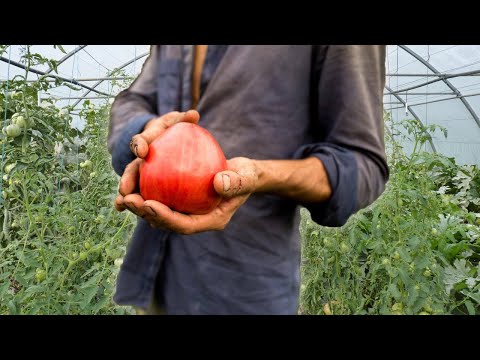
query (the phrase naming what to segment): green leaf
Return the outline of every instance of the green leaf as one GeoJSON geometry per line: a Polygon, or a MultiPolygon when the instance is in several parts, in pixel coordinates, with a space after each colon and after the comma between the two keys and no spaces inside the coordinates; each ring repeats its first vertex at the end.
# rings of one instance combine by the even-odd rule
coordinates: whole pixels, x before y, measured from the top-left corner
{"type": "Polygon", "coordinates": [[[409,246],[413,249],[415,249],[420,243],[420,239],[416,236],[412,236],[412,237],[408,239],[409,246]]]}
{"type": "Polygon", "coordinates": [[[54,45],[54,48],[58,47],[58,48],[62,53],[67,54],[67,53],[61,45],[54,45]]]}
{"type": "Polygon", "coordinates": [[[392,284],[389,285],[388,289],[391,295],[397,300],[401,298],[401,294],[399,290],[398,289],[397,285],[392,283],[392,284]]]}
{"type": "Polygon", "coordinates": [[[0,285],[0,298],[4,298],[3,297],[7,292],[9,288],[10,284],[9,282],[4,282],[4,283],[0,285]]]}
{"type": "Polygon", "coordinates": [[[469,315],[474,315],[476,314],[475,309],[471,301],[470,300],[466,300],[468,301],[465,301],[465,305],[468,311],[469,315]]]}
{"type": "Polygon", "coordinates": [[[411,262],[412,260],[412,259],[407,249],[403,248],[398,248],[397,250],[401,257],[405,262],[411,262]]]}
{"type": "Polygon", "coordinates": [[[25,290],[25,294],[32,294],[41,293],[45,291],[45,287],[42,285],[34,285],[29,287],[25,290]]]}
{"type": "Polygon", "coordinates": [[[419,259],[415,261],[415,262],[417,269],[423,270],[423,269],[427,267],[427,266],[430,262],[430,260],[429,256],[425,255],[419,259]]]}
{"type": "Polygon", "coordinates": [[[17,313],[17,309],[13,301],[14,300],[10,300],[7,305],[10,313],[10,315],[16,315],[17,313]]]}
{"type": "Polygon", "coordinates": [[[107,306],[110,302],[110,297],[106,296],[105,296],[101,298],[100,301],[95,304],[92,308],[92,312],[95,313],[96,313],[103,308],[107,306]]]}
{"type": "Polygon", "coordinates": [[[80,303],[80,307],[81,309],[85,309],[97,292],[98,288],[96,285],[94,285],[82,290],[82,292],[84,295],[83,301],[80,303]]]}
{"type": "Polygon", "coordinates": [[[480,304],[480,291],[479,289],[476,293],[472,293],[470,292],[466,294],[468,296],[475,301],[476,301],[477,304],[480,304]]]}

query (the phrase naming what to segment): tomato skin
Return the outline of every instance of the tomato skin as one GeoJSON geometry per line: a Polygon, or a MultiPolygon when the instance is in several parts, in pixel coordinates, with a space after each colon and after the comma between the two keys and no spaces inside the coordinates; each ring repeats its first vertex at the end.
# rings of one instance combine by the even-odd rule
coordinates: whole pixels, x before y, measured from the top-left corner
{"type": "Polygon", "coordinates": [[[42,282],[46,277],[46,271],[42,269],[38,269],[37,268],[35,277],[38,282],[42,282]]]}
{"type": "Polygon", "coordinates": [[[169,128],[158,138],[150,144],[148,155],[140,167],[140,193],[145,200],[155,200],[179,212],[190,214],[204,214],[213,210],[220,203],[221,198],[216,192],[213,185],[214,176],[219,172],[227,170],[227,164],[225,156],[218,143],[207,130],[196,124],[182,122],[176,124],[169,128]]]}
{"type": "Polygon", "coordinates": [[[12,125],[8,125],[5,129],[7,136],[14,138],[20,135],[21,133],[21,128],[16,124],[10,124],[12,125]]]}

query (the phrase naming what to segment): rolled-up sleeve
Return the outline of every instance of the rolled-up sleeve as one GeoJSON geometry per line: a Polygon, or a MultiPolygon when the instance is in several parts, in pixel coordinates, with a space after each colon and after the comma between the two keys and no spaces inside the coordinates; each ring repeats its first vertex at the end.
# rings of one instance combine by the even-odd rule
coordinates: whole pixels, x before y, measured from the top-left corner
{"type": "Polygon", "coordinates": [[[325,226],[343,226],[352,214],[374,202],[384,191],[389,174],[385,151],[383,112],[383,91],[385,83],[385,55],[386,47],[382,45],[332,45],[315,47],[312,77],[312,110],[314,141],[298,149],[294,156],[296,158],[317,157],[323,162],[332,190],[332,195],[328,201],[320,203],[309,203],[301,204],[309,210],[314,221],[325,226]]]}
{"type": "Polygon", "coordinates": [[[151,46],[150,53],[142,68],[142,71],[128,89],[124,90],[117,95],[111,107],[108,140],[108,149],[112,156],[112,165],[117,174],[122,175],[125,167],[136,158],[130,150],[129,144],[132,136],[142,132],[145,125],[149,120],[158,116],[157,111],[157,61],[159,45],[151,46]]]}

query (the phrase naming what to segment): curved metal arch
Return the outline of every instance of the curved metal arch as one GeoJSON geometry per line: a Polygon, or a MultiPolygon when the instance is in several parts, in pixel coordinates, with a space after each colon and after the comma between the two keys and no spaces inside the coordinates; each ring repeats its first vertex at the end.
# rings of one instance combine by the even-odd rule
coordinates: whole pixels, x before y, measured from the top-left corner
{"type": "MultiPolygon", "coordinates": [[[[406,103],[401,97],[394,93],[392,93],[392,89],[389,86],[385,85],[385,87],[391,94],[388,95],[393,95],[398,100],[399,100],[405,107],[406,103]]],[[[424,126],[423,122],[421,121],[419,117],[411,107],[407,105],[407,108],[410,112],[415,118],[418,121],[424,126]]],[[[429,142],[433,152],[437,152],[436,148],[432,141],[432,139],[428,139],[429,142]]]]}
{"type": "MultiPolygon", "coordinates": [[[[480,128],[480,119],[476,113],[465,98],[463,98],[461,92],[447,79],[443,78],[442,81],[457,95],[471,115],[480,128]]],[[[435,73],[436,75],[441,74],[439,71],[428,62],[407,46],[403,45],[396,45],[419,61],[429,69],[435,73]]]]}
{"type": "MultiPolygon", "coordinates": [[[[142,58],[150,54],[150,52],[146,52],[142,54],[135,57],[127,62],[116,68],[118,70],[123,68],[129,65],[137,60],[142,58]]],[[[92,89],[94,89],[100,85],[101,83],[105,81],[106,80],[100,80],[92,86],[92,89]]],[[[73,104],[73,108],[79,104],[82,100],[83,99],[79,99],[73,104]]],[[[88,90],[83,94],[81,96],[82,98],[88,95],[92,90],[88,90]]]]}
{"type": "MultiPolygon", "coordinates": [[[[89,45],[80,45],[68,53],[57,62],[57,67],[64,62],[81,50],[87,46],[89,45]]],[[[51,73],[54,69],[52,68],[50,68],[45,71],[46,75],[47,74],[51,73]]]]}

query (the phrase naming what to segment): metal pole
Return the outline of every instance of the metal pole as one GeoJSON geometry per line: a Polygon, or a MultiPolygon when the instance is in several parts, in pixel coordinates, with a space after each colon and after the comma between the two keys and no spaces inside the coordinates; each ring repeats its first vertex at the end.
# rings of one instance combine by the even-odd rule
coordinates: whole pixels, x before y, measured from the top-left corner
{"type": "MultiPolygon", "coordinates": [[[[72,79],[78,82],[83,81],[87,82],[90,81],[99,81],[118,80],[123,80],[132,79],[135,77],[102,77],[98,78],[80,78],[72,79]]],[[[51,82],[55,82],[55,80],[53,79],[47,79],[44,81],[51,82]]],[[[27,82],[31,82],[31,83],[39,81],[37,80],[27,80],[27,82]]],[[[0,80],[0,82],[5,82],[8,80],[0,80]]]]}
{"type": "MultiPolygon", "coordinates": [[[[93,88],[80,83],[74,80],[64,78],[64,77],[59,76],[45,73],[45,72],[32,68],[30,68],[29,71],[36,74],[43,75],[47,76],[48,77],[57,79],[80,86],[90,91],[94,91],[95,93],[107,96],[109,96],[109,95],[103,92],[97,90],[93,88]]],[[[23,69],[26,70],[26,66],[20,63],[11,60],[10,63],[12,65],[23,69]]],[[[7,62],[8,64],[9,60],[8,59],[0,56],[0,61],[7,62]]]]}
{"type": "MultiPolygon", "coordinates": [[[[451,90],[455,92],[462,102],[466,108],[472,116],[478,126],[480,127],[480,119],[477,115],[475,111],[468,102],[468,101],[461,96],[461,92],[445,77],[441,77],[440,80],[444,81],[444,82],[451,90]]],[[[437,69],[424,59],[415,52],[408,47],[404,45],[397,45],[411,55],[436,74],[441,74],[437,69]]],[[[468,74],[479,73],[480,71],[473,71],[471,72],[466,72],[462,75],[468,74]]],[[[463,76],[461,75],[453,75],[451,77],[463,76]]]]}
{"type": "MultiPolygon", "coordinates": [[[[74,97],[56,97],[55,95],[51,96],[55,98],[55,100],[63,100],[82,99],[105,99],[112,98],[116,97],[114,95],[106,96],[102,96],[94,97],[96,96],[88,97],[80,97],[82,96],[74,97]]],[[[41,100],[46,99],[48,98],[45,97],[43,98],[41,98],[41,100]]]]}

